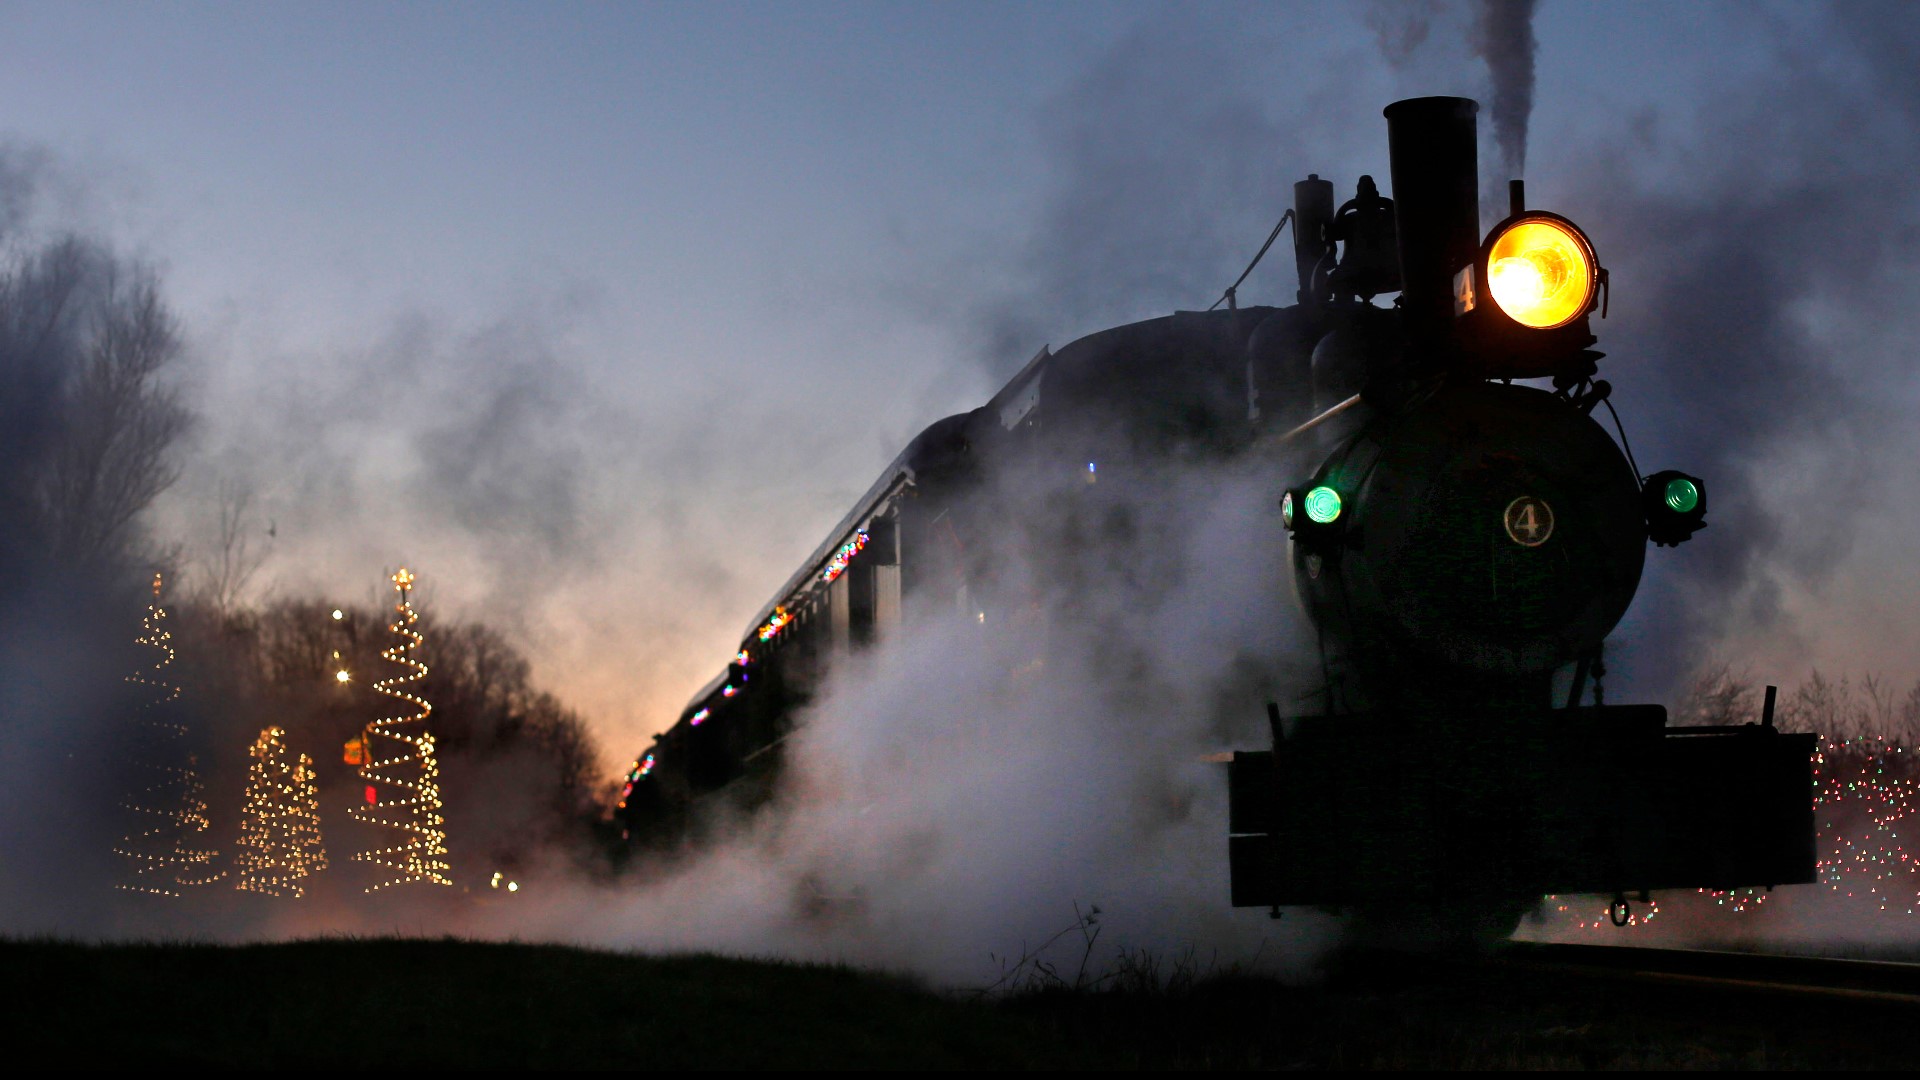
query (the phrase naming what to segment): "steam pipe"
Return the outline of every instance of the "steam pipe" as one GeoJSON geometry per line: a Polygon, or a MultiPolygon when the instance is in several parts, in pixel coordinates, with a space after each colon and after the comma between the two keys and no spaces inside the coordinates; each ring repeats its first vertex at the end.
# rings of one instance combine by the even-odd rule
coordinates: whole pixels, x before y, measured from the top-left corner
{"type": "Polygon", "coordinates": [[[1299,282],[1297,302],[1304,305],[1316,303],[1319,299],[1314,292],[1315,270],[1332,245],[1325,238],[1325,229],[1334,217],[1335,207],[1333,183],[1311,173],[1307,179],[1294,184],[1295,199],[1294,210],[1295,217],[1294,234],[1296,266],[1299,282]]]}
{"type": "Polygon", "coordinates": [[[1452,317],[1452,278],[1456,271],[1472,262],[1480,242],[1477,171],[1476,101],[1453,97],[1423,97],[1394,102],[1383,111],[1388,124],[1390,163],[1402,282],[1401,304],[1414,340],[1443,335],[1452,317]]]}

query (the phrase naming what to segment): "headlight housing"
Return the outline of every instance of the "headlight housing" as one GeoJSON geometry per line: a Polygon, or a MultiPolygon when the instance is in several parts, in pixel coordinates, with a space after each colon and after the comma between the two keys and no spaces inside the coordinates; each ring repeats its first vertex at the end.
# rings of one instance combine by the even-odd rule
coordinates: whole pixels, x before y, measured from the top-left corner
{"type": "Polygon", "coordinates": [[[1589,241],[1576,226],[1552,215],[1528,214],[1508,222],[1494,232],[1486,246],[1487,292],[1501,311],[1520,325],[1537,330],[1550,330],[1569,324],[1592,309],[1598,286],[1598,264],[1589,241]]]}
{"type": "Polygon", "coordinates": [[[1650,539],[1658,546],[1674,546],[1689,539],[1693,533],[1706,526],[1707,499],[1706,484],[1700,478],[1674,470],[1664,470],[1645,478],[1642,484],[1642,504],[1650,539]]]}
{"type": "Polygon", "coordinates": [[[1548,212],[1520,210],[1489,231],[1471,263],[1456,272],[1453,286],[1458,339],[1471,357],[1470,371],[1485,378],[1554,377],[1557,385],[1574,386],[1591,377],[1599,354],[1586,351],[1594,342],[1587,316],[1598,306],[1603,310],[1608,277],[1585,233],[1568,219],[1548,212]]]}

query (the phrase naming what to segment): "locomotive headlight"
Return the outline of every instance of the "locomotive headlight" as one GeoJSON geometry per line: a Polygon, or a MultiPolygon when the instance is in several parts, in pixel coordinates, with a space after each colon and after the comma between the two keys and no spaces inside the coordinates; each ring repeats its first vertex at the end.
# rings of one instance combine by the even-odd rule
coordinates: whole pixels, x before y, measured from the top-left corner
{"type": "Polygon", "coordinates": [[[1596,287],[1597,263],[1587,239],[1569,222],[1547,215],[1526,215],[1504,226],[1494,238],[1486,255],[1487,290],[1501,311],[1521,325],[1535,329],[1551,329],[1563,326],[1585,313],[1592,305],[1596,287]]]}

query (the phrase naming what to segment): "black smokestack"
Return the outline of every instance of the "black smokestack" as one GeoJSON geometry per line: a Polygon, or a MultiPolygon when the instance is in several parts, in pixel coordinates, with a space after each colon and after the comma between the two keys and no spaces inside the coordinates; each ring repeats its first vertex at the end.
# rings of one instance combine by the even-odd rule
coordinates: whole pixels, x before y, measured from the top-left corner
{"type": "Polygon", "coordinates": [[[1469,98],[1425,97],[1397,101],[1386,108],[1395,218],[1401,260],[1402,304],[1416,330],[1444,325],[1452,316],[1452,274],[1473,259],[1480,240],[1477,175],[1476,103],[1469,98]]]}
{"type": "Polygon", "coordinates": [[[1482,0],[1473,33],[1474,52],[1486,62],[1492,79],[1493,94],[1490,109],[1494,135],[1509,176],[1518,177],[1524,174],[1528,128],[1534,92],[1536,43],[1531,24],[1537,0],[1482,0]]]}

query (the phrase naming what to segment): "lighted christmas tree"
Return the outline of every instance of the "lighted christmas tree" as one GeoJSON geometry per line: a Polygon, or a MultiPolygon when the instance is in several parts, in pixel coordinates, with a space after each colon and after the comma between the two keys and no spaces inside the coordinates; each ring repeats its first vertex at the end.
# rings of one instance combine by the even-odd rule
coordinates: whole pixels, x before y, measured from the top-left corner
{"type": "Polygon", "coordinates": [[[316,775],[311,758],[302,752],[298,757],[293,773],[294,798],[290,815],[290,860],[303,876],[320,873],[328,867],[320,826],[316,775]]]}
{"type": "Polygon", "coordinates": [[[238,866],[236,888],[275,896],[303,897],[302,879],[324,867],[324,853],[314,856],[319,847],[318,819],[309,759],[301,754],[297,765],[288,765],[283,729],[271,726],[261,732],[250,750],[249,778],[235,862],[238,866]]]}
{"type": "Polygon", "coordinates": [[[428,730],[429,702],[406,688],[425,678],[428,668],[410,655],[423,644],[423,636],[412,627],[419,620],[409,601],[414,576],[404,567],[392,577],[398,596],[397,617],[389,629],[404,639],[380,653],[383,658],[407,670],[374,683],[374,691],[394,698],[403,704],[402,715],[377,720],[368,725],[363,740],[365,756],[358,775],[366,781],[365,802],[349,812],[356,819],[399,832],[398,844],[355,854],[353,859],[385,868],[396,876],[366,888],[368,892],[408,883],[451,884],[433,738],[428,730]]]}
{"type": "Polygon", "coordinates": [[[113,849],[126,860],[126,877],[115,886],[123,891],[178,897],[183,888],[208,884],[225,876],[210,867],[216,851],[195,846],[209,824],[195,757],[182,746],[188,729],[179,715],[181,690],[168,673],[175,657],[170,632],[165,628],[166,612],[160,601],[162,575],[153,576],[153,597],[136,643],[153,651],[152,665],[127,677],[126,682],[145,690],[130,738],[135,778],[131,792],[120,804],[133,820],[131,829],[113,849]]]}

